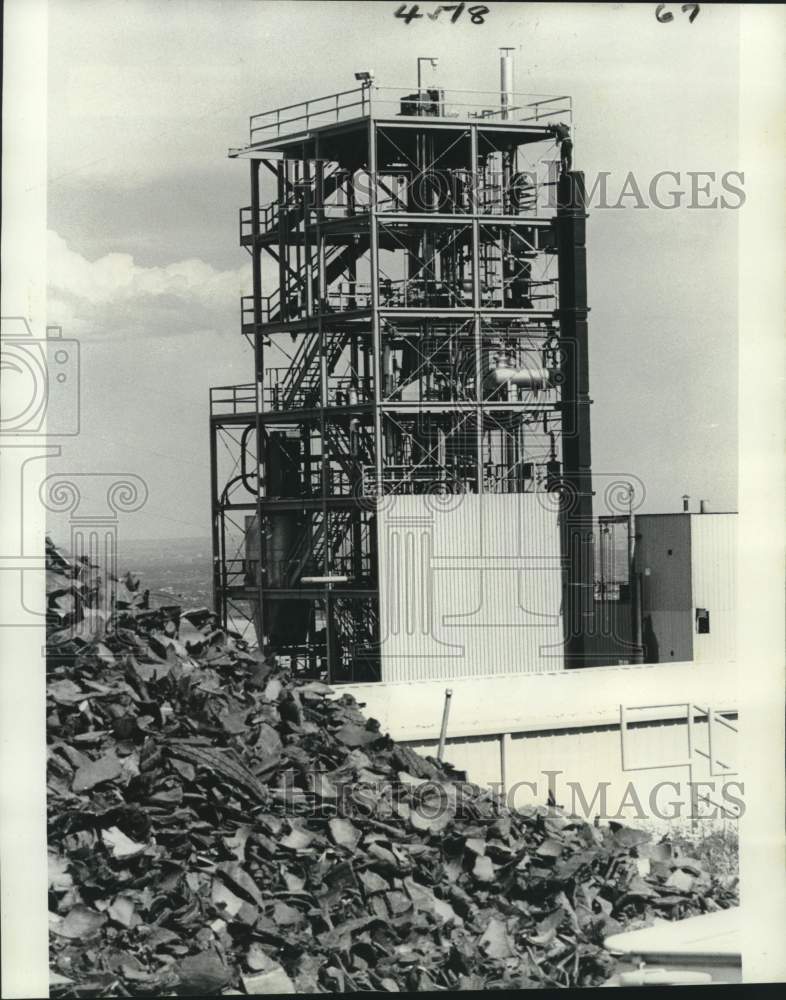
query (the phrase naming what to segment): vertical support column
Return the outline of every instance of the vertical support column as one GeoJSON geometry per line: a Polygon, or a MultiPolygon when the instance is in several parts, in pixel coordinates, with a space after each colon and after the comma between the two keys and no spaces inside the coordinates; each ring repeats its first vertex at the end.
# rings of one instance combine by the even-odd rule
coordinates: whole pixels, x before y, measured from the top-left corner
{"type": "MultiPolygon", "coordinates": [[[[254,617],[259,629],[257,640],[261,648],[264,642],[265,627],[263,601],[263,564],[264,548],[262,532],[262,517],[261,504],[262,488],[264,425],[262,421],[262,414],[264,407],[264,339],[261,332],[262,315],[261,310],[262,289],[260,231],[260,161],[252,158],[250,165],[252,228],[252,263],[254,318],[255,390],[255,425],[256,515],[252,530],[256,531],[259,545],[259,555],[254,582],[256,590],[256,613],[254,617]]],[[[246,447],[243,437],[241,447],[246,447]]]]}
{"type": "Polygon", "coordinates": [[[586,639],[594,627],[593,594],[593,550],[589,383],[588,368],[588,322],[585,233],[586,221],[584,175],[580,171],[562,174],[558,182],[557,237],[560,299],[558,312],[561,346],[567,355],[566,374],[562,398],[563,434],[563,480],[565,487],[565,509],[562,516],[562,552],[565,560],[563,614],[565,633],[566,668],[587,666],[586,639]]]}
{"type": "Polygon", "coordinates": [[[372,321],[372,336],[375,443],[375,456],[377,488],[381,488],[383,468],[382,394],[381,384],[383,375],[380,321],[379,312],[379,275],[377,215],[378,192],[377,187],[377,169],[376,126],[373,118],[369,118],[368,135],[368,166],[370,185],[369,214],[370,270],[372,321]]]}
{"type": "Polygon", "coordinates": [[[219,510],[219,544],[221,555],[220,572],[221,576],[220,583],[220,589],[222,596],[222,607],[221,611],[222,619],[222,624],[226,629],[228,622],[228,571],[226,557],[226,525],[224,508],[220,505],[219,510]]]}
{"type": "MultiPolygon", "coordinates": [[[[320,481],[323,546],[322,573],[326,576],[330,574],[329,517],[327,499],[330,487],[329,476],[330,469],[326,414],[327,398],[327,360],[323,319],[327,298],[324,233],[322,227],[324,200],[324,164],[321,158],[320,140],[317,134],[314,144],[314,157],[317,162],[316,183],[319,204],[315,224],[315,240],[317,255],[317,322],[318,354],[320,366],[320,403],[319,424],[321,443],[320,481]]],[[[331,684],[335,670],[334,660],[335,628],[330,585],[324,587],[325,613],[325,647],[327,682],[331,684]]]]}
{"type": "Polygon", "coordinates": [[[627,708],[622,704],[620,704],[620,721],[619,725],[620,733],[620,750],[621,768],[622,772],[626,772],[626,745],[627,723],[627,708]]]}
{"type": "MultiPolygon", "coordinates": [[[[377,213],[378,209],[377,164],[377,133],[375,121],[369,107],[368,138],[368,164],[370,191],[368,216],[372,325],[371,365],[366,368],[366,376],[371,370],[373,383],[374,426],[373,444],[377,497],[382,488],[384,442],[383,438],[382,407],[382,359],[379,305],[379,254],[377,213]]],[[[379,596],[378,545],[379,518],[376,513],[369,519],[370,547],[373,574],[377,570],[377,595],[376,599],[381,639],[383,610],[379,596]]],[[[381,653],[379,662],[380,680],[384,680],[381,653]]]]}
{"type": "Polygon", "coordinates": [[[277,165],[278,232],[279,276],[279,301],[280,319],[285,322],[289,315],[287,288],[287,281],[286,266],[288,261],[286,223],[286,179],[285,174],[286,160],[278,160],[277,165]]]}
{"type": "Polygon", "coordinates": [[[470,129],[472,233],[472,289],[475,365],[476,397],[476,460],[477,494],[483,494],[483,414],[482,332],[480,310],[481,305],[480,286],[480,233],[479,208],[478,139],[477,126],[472,125],[470,129]]]}
{"type": "MultiPolygon", "coordinates": [[[[327,510],[324,500],[330,491],[329,473],[330,469],[326,411],[328,404],[328,338],[325,331],[323,319],[323,307],[327,297],[325,270],[325,241],[320,218],[316,224],[316,237],[318,261],[318,299],[320,306],[317,318],[320,406],[320,432],[322,440],[321,487],[323,502],[322,510],[324,521],[323,527],[325,542],[323,560],[323,569],[325,576],[330,573],[328,537],[327,510]]],[[[315,149],[319,150],[319,137],[315,141],[315,149]]]]}
{"type": "Polygon", "coordinates": [[[641,578],[637,568],[636,549],[636,527],[635,516],[632,511],[632,497],[627,521],[628,525],[628,556],[629,572],[628,570],[631,614],[631,626],[633,647],[631,660],[635,664],[642,664],[644,660],[641,593],[641,578]]]}
{"type": "Polygon", "coordinates": [[[250,166],[251,205],[252,223],[252,281],[255,334],[261,322],[261,248],[259,244],[260,227],[259,222],[260,203],[259,178],[260,160],[250,159],[250,166]]]}
{"type": "Polygon", "coordinates": [[[306,157],[305,145],[303,154],[304,160],[304,191],[303,214],[305,292],[305,300],[306,316],[311,317],[314,313],[312,271],[313,258],[310,220],[312,208],[316,206],[316,181],[313,175],[311,162],[306,157]]]}
{"type": "Polygon", "coordinates": [[[219,510],[217,456],[216,440],[218,431],[218,427],[211,417],[210,424],[210,447],[209,451],[211,494],[211,519],[213,606],[220,626],[225,627],[225,611],[221,569],[224,555],[221,546],[221,538],[219,528],[219,510]]]}

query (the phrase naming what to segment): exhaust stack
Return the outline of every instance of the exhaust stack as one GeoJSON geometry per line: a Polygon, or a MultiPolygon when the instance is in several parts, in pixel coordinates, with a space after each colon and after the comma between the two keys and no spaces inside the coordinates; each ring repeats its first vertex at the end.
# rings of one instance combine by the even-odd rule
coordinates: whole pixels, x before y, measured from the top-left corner
{"type": "Polygon", "coordinates": [[[514,62],[512,53],[516,50],[510,47],[501,47],[500,52],[500,95],[502,114],[502,118],[507,120],[510,116],[510,109],[514,102],[514,62]]]}

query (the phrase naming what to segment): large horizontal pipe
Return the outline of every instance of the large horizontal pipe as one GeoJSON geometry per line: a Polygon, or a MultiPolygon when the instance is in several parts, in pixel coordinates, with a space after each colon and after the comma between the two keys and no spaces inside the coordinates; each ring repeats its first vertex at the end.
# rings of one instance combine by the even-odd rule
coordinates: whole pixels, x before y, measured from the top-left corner
{"type": "Polygon", "coordinates": [[[488,369],[484,380],[487,386],[496,387],[508,384],[531,390],[544,390],[550,388],[550,372],[543,367],[517,369],[510,366],[501,365],[488,369]]]}

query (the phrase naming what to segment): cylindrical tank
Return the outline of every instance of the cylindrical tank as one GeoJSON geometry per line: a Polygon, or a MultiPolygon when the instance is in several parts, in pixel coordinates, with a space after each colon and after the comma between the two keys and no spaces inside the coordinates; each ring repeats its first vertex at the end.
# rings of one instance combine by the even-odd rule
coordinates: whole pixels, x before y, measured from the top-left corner
{"type": "MultiPolygon", "coordinates": [[[[284,432],[272,432],[267,439],[266,460],[266,493],[269,498],[286,498],[299,496],[300,440],[295,438],[288,438],[284,432]]],[[[268,529],[265,535],[265,564],[267,576],[266,585],[270,587],[286,586],[286,562],[299,536],[298,511],[275,511],[268,514],[268,529]]]]}
{"type": "MultiPolygon", "coordinates": [[[[264,586],[271,589],[295,587],[298,581],[290,579],[292,554],[303,530],[297,510],[268,511],[267,526],[263,538],[266,576],[264,586]]],[[[291,498],[300,496],[301,442],[299,438],[290,438],[283,432],[272,432],[267,439],[265,471],[266,496],[270,498],[291,498]]],[[[296,645],[307,641],[310,606],[308,600],[267,600],[265,607],[265,627],[272,641],[296,645]]]]}

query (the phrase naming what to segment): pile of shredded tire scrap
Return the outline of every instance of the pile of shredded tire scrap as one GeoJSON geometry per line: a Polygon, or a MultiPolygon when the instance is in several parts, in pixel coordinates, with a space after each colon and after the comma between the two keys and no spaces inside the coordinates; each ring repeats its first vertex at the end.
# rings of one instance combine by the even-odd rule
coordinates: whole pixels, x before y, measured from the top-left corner
{"type": "Polygon", "coordinates": [[[210,612],[139,608],[138,584],[129,578],[119,586],[115,610],[85,635],[79,609],[88,605],[89,567],[72,565],[50,545],[50,630],[48,646],[48,815],[52,994],[59,997],[484,989],[595,985],[613,972],[613,961],[601,947],[605,935],[652,916],[681,917],[737,903],[734,887],[715,884],[694,861],[676,856],[668,843],[651,844],[647,834],[619,826],[597,828],[546,806],[510,812],[492,792],[463,782],[455,771],[393,743],[349,696],[337,697],[322,683],[297,682],[235,637],[216,629],[210,612]],[[73,598],[59,607],[57,594],[73,598]]]}

